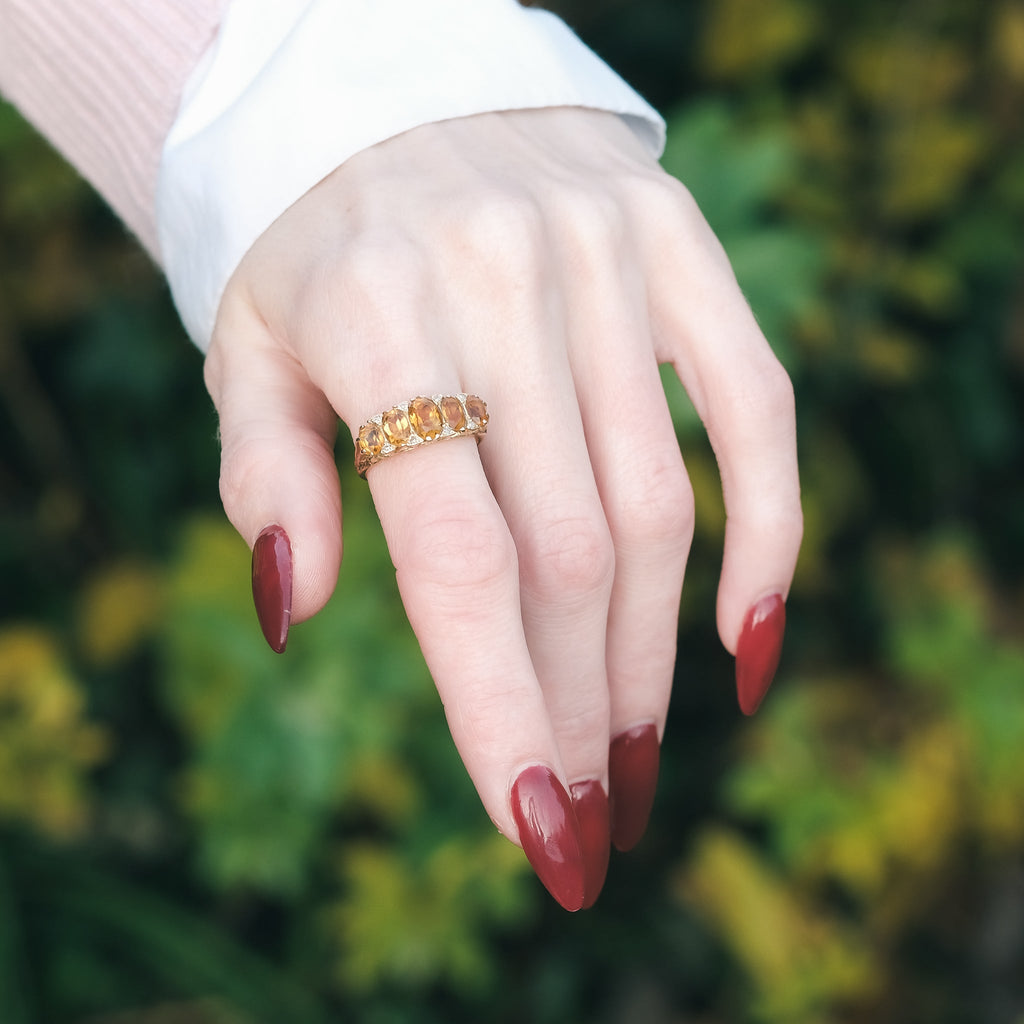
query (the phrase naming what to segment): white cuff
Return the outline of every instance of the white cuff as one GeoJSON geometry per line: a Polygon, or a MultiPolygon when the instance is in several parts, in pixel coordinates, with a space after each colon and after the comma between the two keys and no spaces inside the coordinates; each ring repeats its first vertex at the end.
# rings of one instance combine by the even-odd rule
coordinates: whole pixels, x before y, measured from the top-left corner
{"type": "Polygon", "coordinates": [[[157,221],[163,265],[185,327],[201,350],[208,347],[221,294],[243,255],[268,226],[295,201],[353,154],[421,124],[488,111],[570,105],[608,110],[624,116],[658,156],[664,144],[664,123],[658,114],[551,13],[520,7],[516,0],[233,0],[215,43],[193,75],[164,148],[157,190],[157,221]]]}

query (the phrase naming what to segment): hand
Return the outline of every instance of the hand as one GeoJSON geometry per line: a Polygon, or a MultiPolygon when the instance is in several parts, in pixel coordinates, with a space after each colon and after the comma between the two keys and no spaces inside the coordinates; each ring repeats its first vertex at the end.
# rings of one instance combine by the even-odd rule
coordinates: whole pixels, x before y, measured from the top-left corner
{"type": "Polygon", "coordinates": [[[741,707],[752,713],[770,683],[781,644],[784,607],[802,532],[792,386],[757,327],[720,246],[682,185],[662,172],[622,120],[608,113],[564,108],[473,116],[422,127],[362,152],[325,179],[278,219],[247,254],[224,293],[205,373],[222,424],[222,498],[228,517],[255,550],[255,594],[268,640],[282,648],[289,622],[314,615],[334,588],[341,556],[341,506],[333,450],[338,415],[354,433],[370,416],[414,396],[470,392],[487,400],[491,421],[481,446],[463,438],[383,460],[367,477],[393,560],[403,601],[444,704],[452,735],[487,811],[503,834],[522,845],[541,879],[567,910],[593,903],[604,880],[610,839],[623,850],[638,842],[650,811],[673,671],[679,599],[693,526],[693,499],[659,378],[658,363],[672,363],[704,423],[720,464],[728,521],[716,619],[722,641],[736,657],[741,707]]]}

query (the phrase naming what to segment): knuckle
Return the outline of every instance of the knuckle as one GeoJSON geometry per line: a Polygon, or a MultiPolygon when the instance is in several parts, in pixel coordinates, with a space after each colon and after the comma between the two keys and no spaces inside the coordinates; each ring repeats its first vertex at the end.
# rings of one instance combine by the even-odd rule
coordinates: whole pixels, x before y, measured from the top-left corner
{"type": "Polygon", "coordinates": [[[226,447],[222,450],[219,488],[222,503],[230,519],[246,502],[248,497],[254,493],[267,473],[267,451],[265,445],[249,439],[226,447]]]}
{"type": "Polygon", "coordinates": [[[678,178],[663,173],[653,174],[646,173],[637,177],[631,185],[630,193],[640,212],[655,224],[668,220],[674,223],[694,226],[705,222],[694,195],[678,178]]]}
{"type": "Polygon", "coordinates": [[[336,287],[321,283],[329,295],[340,291],[337,297],[350,304],[354,301],[357,308],[381,309],[394,302],[397,295],[407,294],[421,286],[425,268],[423,257],[401,232],[377,229],[372,232],[364,232],[350,242],[339,259],[336,287]]]}
{"type": "Polygon", "coordinates": [[[782,364],[772,357],[759,374],[762,384],[762,392],[769,417],[776,421],[795,421],[795,395],[792,381],[782,364]]]}
{"type": "Polygon", "coordinates": [[[780,362],[769,352],[767,357],[749,365],[746,372],[733,375],[729,385],[723,392],[727,399],[730,413],[748,422],[762,424],[762,430],[775,432],[781,429],[790,430],[795,422],[795,397],[792,382],[780,362]]]}
{"type": "Polygon", "coordinates": [[[692,226],[706,226],[706,221],[697,201],[691,191],[684,185],[676,179],[670,177],[665,181],[660,183],[663,189],[663,195],[662,202],[669,204],[675,209],[677,217],[692,226]]]}
{"type": "Polygon", "coordinates": [[[500,679],[490,676],[481,676],[462,686],[454,701],[449,706],[449,715],[457,706],[458,730],[473,742],[486,747],[494,743],[494,737],[503,734],[512,713],[522,702],[523,694],[514,687],[501,684],[500,679]]]}
{"type": "Polygon", "coordinates": [[[445,513],[426,517],[418,524],[415,536],[398,571],[403,575],[427,582],[429,586],[457,594],[483,592],[506,581],[514,580],[517,574],[517,558],[514,544],[505,524],[498,516],[463,514],[452,514],[450,510],[445,513]]]}
{"type": "Polygon", "coordinates": [[[614,194],[608,191],[594,189],[566,188],[557,198],[560,219],[568,228],[572,236],[588,247],[616,243],[621,239],[625,225],[624,211],[614,194]]]}
{"type": "Polygon", "coordinates": [[[606,755],[606,738],[609,732],[609,705],[607,700],[586,699],[573,710],[557,714],[555,724],[560,746],[564,749],[575,749],[586,750],[593,747],[597,737],[606,755]]]}
{"type": "Polygon", "coordinates": [[[579,515],[543,519],[538,516],[529,535],[519,546],[524,583],[542,600],[587,595],[608,587],[614,571],[614,547],[606,521],[591,516],[579,515]]]}
{"type": "Polygon", "coordinates": [[[566,188],[556,199],[557,225],[575,270],[579,273],[592,274],[609,264],[609,256],[620,253],[626,236],[626,214],[614,194],[607,191],[566,188]]]}
{"type": "Polygon", "coordinates": [[[387,281],[392,276],[393,268],[407,258],[407,248],[381,230],[361,232],[350,241],[339,258],[341,275],[348,288],[372,293],[382,281],[387,281]]]}
{"type": "Polygon", "coordinates": [[[700,279],[710,270],[719,275],[733,276],[728,256],[703,214],[694,196],[683,183],[667,174],[647,176],[638,181],[635,190],[635,208],[644,224],[648,225],[661,250],[673,253],[685,272],[700,279]]]}
{"type": "Polygon", "coordinates": [[[526,193],[493,188],[478,194],[458,206],[453,213],[453,233],[459,248],[475,258],[481,259],[490,264],[496,260],[513,272],[533,262],[543,247],[544,226],[542,213],[536,202],[526,193]]]}
{"type": "Polygon", "coordinates": [[[692,486],[677,454],[673,456],[654,454],[634,465],[634,478],[644,481],[643,488],[627,487],[617,506],[615,521],[616,534],[622,544],[650,548],[688,549],[693,536],[695,521],[695,502],[692,486]]]}

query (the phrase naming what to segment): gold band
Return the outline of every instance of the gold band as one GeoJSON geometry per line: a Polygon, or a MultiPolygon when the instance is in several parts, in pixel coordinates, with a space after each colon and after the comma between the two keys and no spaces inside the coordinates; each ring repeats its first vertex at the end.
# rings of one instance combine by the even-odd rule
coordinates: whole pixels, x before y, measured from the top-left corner
{"type": "Polygon", "coordinates": [[[360,476],[364,478],[369,468],[382,460],[402,451],[415,449],[423,445],[462,436],[475,436],[478,442],[485,433],[489,418],[486,403],[476,395],[459,394],[417,397],[370,418],[359,430],[355,451],[355,465],[360,476]]]}

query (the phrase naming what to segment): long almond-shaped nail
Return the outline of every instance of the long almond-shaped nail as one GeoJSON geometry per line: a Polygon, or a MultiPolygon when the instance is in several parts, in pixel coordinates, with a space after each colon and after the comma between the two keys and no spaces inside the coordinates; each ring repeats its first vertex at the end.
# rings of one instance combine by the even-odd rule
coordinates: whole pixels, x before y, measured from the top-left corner
{"type": "Polygon", "coordinates": [[[252,582],[253,598],[258,619],[263,633],[270,647],[277,653],[282,653],[286,647],[291,615],[292,589],[292,565],[291,546],[287,535],[281,526],[272,525],[265,528],[258,537],[253,548],[252,567],[252,582]]]}
{"type": "Polygon", "coordinates": [[[611,743],[609,753],[609,782],[611,839],[616,848],[623,852],[629,851],[638,843],[646,830],[656,791],[660,758],[660,747],[655,724],[649,723],[634,727],[616,736],[611,743]]]}
{"type": "Polygon", "coordinates": [[[604,885],[610,856],[610,835],[609,800],[602,785],[597,779],[574,783],[570,787],[570,795],[579,826],[584,866],[584,909],[591,907],[596,901],[604,885]]]}
{"type": "Polygon", "coordinates": [[[736,651],[736,679],[739,704],[744,714],[751,715],[756,712],[773,680],[780,658],[785,627],[785,604],[781,594],[774,594],[763,598],[750,608],[745,618],[736,651]]]}
{"type": "Polygon", "coordinates": [[[524,769],[513,784],[511,794],[511,807],[524,852],[540,880],[559,904],[568,911],[577,911],[584,905],[585,875],[580,829],[569,795],[551,769],[541,764],[524,769]]]}

